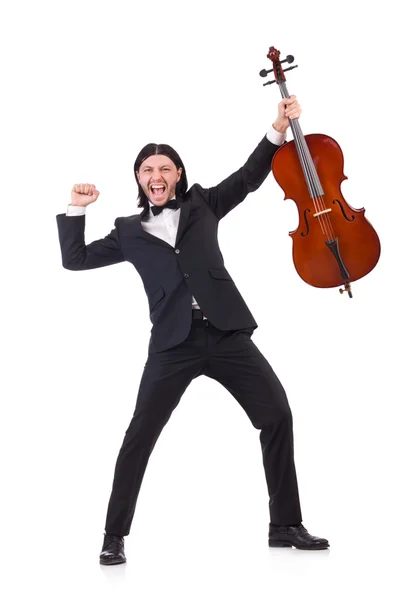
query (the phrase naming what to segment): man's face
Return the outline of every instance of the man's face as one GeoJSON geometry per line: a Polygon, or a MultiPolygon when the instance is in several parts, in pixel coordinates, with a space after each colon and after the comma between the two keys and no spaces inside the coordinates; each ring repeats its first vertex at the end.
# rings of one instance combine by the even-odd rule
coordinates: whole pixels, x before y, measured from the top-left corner
{"type": "Polygon", "coordinates": [[[164,204],[175,195],[176,184],[179,182],[182,172],[182,168],[177,169],[175,165],[171,159],[164,155],[152,155],[143,161],[137,173],[137,177],[140,184],[149,200],[155,205],[160,206],[164,204]]]}

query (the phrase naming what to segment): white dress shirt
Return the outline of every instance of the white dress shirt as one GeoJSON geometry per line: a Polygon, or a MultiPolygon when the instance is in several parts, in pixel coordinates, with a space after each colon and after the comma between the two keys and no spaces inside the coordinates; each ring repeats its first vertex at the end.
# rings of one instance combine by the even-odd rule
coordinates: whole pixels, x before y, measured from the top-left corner
{"type": "MultiPolygon", "coordinates": [[[[180,207],[176,210],[167,208],[164,208],[160,214],[154,216],[150,209],[146,221],[142,221],[142,226],[144,230],[153,235],[162,239],[175,248],[176,235],[179,223],[180,213],[180,207]]],[[[286,134],[278,133],[273,127],[266,134],[269,141],[277,145],[282,145],[286,138],[286,134]]],[[[77,216],[85,214],[87,208],[69,204],[66,213],[67,216],[77,216]]],[[[193,295],[192,298],[192,308],[196,310],[200,308],[193,295]]],[[[154,204],[149,200],[149,205],[154,206],[154,204]]]]}

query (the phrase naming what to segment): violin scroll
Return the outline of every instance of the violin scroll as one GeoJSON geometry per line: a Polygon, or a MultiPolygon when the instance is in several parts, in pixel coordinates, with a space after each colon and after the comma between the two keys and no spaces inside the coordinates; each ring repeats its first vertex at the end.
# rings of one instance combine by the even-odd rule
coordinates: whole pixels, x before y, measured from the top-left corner
{"type": "Polygon", "coordinates": [[[295,65],[286,69],[281,68],[281,64],[286,62],[290,64],[294,61],[294,56],[289,55],[283,60],[279,60],[280,55],[280,51],[276,50],[274,47],[270,47],[269,52],[267,56],[273,63],[273,69],[265,70],[267,69],[262,69],[259,74],[262,77],[266,77],[268,73],[273,72],[276,79],[270,81],[263,84],[264,86],[269,85],[273,83],[277,83],[279,84],[286,81],[284,73],[288,71],[298,67],[298,65],[295,65]]]}

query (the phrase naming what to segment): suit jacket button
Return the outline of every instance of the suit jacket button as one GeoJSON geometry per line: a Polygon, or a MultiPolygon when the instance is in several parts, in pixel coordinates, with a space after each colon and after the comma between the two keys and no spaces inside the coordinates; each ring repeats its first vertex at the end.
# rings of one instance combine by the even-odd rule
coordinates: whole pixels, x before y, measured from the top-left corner
{"type": "Polygon", "coordinates": [[[179,248],[178,250],[177,248],[175,251],[176,254],[179,254],[180,252],[179,248]]]}
{"type": "Polygon", "coordinates": [[[188,272],[187,274],[186,272],[184,275],[184,278],[188,278],[189,276],[188,272]]]}

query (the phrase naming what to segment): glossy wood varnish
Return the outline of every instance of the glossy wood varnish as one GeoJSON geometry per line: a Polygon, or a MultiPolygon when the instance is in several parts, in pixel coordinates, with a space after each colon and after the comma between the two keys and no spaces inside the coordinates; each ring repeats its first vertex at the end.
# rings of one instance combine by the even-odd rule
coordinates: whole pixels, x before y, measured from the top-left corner
{"type": "Polygon", "coordinates": [[[274,155],[272,166],[274,177],[285,193],[285,199],[291,199],[296,203],[299,215],[299,223],[297,229],[289,234],[293,241],[293,261],[298,274],[307,283],[316,287],[327,288],[341,285],[347,281],[342,276],[336,259],[325,242],[331,238],[330,233],[338,240],[340,256],[349,274],[349,283],[366,276],[376,265],[380,255],[380,243],[377,233],[365,216],[365,208],[354,209],[346,201],[341,192],[341,182],[347,178],[343,172],[343,154],[336,141],[324,134],[310,134],[304,136],[324,192],[321,200],[324,207],[332,211],[320,217],[314,217],[316,210],[308,189],[294,141],[284,144],[274,155]],[[321,217],[326,234],[322,230],[319,221],[321,217]]]}

